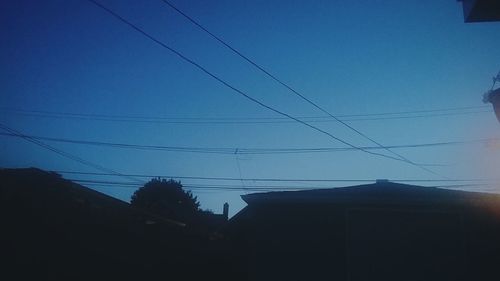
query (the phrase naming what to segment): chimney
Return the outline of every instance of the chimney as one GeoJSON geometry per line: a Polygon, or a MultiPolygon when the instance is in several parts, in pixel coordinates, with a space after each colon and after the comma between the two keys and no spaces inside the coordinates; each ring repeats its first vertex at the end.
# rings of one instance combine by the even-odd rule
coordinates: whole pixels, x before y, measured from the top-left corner
{"type": "Polygon", "coordinates": [[[223,208],[223,215],[226,221],[228,220],[229,209],[229,205],[226,201],[226,203],[224,203],[223,208]]]}

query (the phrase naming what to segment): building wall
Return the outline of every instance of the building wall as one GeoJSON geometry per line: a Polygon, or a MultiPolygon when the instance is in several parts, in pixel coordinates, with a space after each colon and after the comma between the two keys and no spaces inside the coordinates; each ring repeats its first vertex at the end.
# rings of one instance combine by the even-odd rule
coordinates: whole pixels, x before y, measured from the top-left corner
{"type": "Polygon", "coordinates": [[[500,219],[494,212],[471,206],[459,205],[433,205],[341,204],[283,204],[254,205],[248,206],[248,216],[238,223],[245,225],[245,231],[238,234],[241,239],[239,250],[245,252],[246,277],[250,280],[447,280],[498,280],[496,266],[500,260],[500,219]]]}

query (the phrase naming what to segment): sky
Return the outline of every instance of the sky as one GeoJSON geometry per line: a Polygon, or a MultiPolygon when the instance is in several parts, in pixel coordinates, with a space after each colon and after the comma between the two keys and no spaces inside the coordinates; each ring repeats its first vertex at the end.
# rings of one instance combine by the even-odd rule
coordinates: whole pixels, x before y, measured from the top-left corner
{"type": "MultiPolygon", "coordinates": [[[[244,97],[140,33],[88,0],[63,0],[0,2],[0,123],[29,136],[86,141],[191,148],[224,148],[225,154],[136,149],[43,140],[39,141],[84,160],[126,175],[170,176],[179,180],[198,197],[202,207],[220,214],[224,202],[230,203],[230,216],[245,206],[239,195],[254,192],[254,186],[321,188],[350,185],[378,179],[401,180],[430,180],[421,185],[456,185],[458,180],[475,179],[461,189],[475,191],[500,192],[494,182],[500,162],[500,126],[489,105],[482,103],[482,94],[491,88],[493,76],[500,70],[500,23],[464,23],[461,4],[456,1],[187,1],[169,0],[174,5],[230,45],[288,85],[333,115],[345,119],[347,124],[385,146],[461,142],[465,143],[449,145],[397,148],[393,150],[410,161],[399,161],[356,150],[298,153],[242,154],[247,149],[345,148],[349,146],[323,133],[278,114],[244,97]],[[346,182],[267,182],[238,180],[243,179],[350,179],[346,182]],[[232,181],[192,179],[184,177],[226,177],[232,181]]],[[[164,44],[182,54],[225,82],[264,104],[314,126],[356,147],[373,146],[370,141],[319,111],[224,46],[160,0],[137,1],[98,0],[102,4],[164,44]]],[[[17,136],[0,135],[0,166],[6,168],[36,167],[44,170],[95,173],[104,172],[62,156],[17,136]]],[[[62,173],[65,178],[89,181],[83,184],[127,202],[139,183],[128,177],[62,173]]],[[[369,151],[390,154],[383,150],[369,151]]]]}

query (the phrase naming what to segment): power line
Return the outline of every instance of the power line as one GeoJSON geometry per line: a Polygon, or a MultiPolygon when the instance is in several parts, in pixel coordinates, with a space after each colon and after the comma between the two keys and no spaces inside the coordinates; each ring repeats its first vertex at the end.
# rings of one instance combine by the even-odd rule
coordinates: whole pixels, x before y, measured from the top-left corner
{"type": "Polygon", "coordinates": [[[3,124],[0,123],[0,128],[12,134],[44,148],[62,156],[77,162],[84,165],[91,167],[95,169],[106,173],[110,173],[114,175],[123,177],[138,182],[142,182],[131,176],[125,175],[113,170],[83,159],[79,157],[69,153],[53,147],[38,140],[24,134],[3,124]]]}
{"type": "MultiPolygon", "coordinates": [[[[374,182],[374,179],[304,179],[296,178],[298,179],[282,178],[246,178],[224,177],[187,176],[172,175],[152,174],[125,174],[128,176],[139,178],[166,178],[179,179],[202,180],[227,181],[265,182],[298,182],[296,183],[305,182],[347,182],[374,182]]],[[[391,182],[404,182],[413,183],[434,182],[438,183],[453,182],[461,182],[465,183],[476,182],[500,182],[500,179],[391,179],[391,182]]],[[[106,176],[117,176],[116,174],[108,173],[85,172],[79,171],[71,171],[56,170],[52,171],[60,174],[77,175],[106,176]]]]}
{"type": "Polygon", "coordinates": [[[208,34],[213,38],[228,48],[236,54],[255,67],[272,79],[290,91],[297,96],[322,112],[356,133],[376,145],[382,148],[392,154],[398,157],[405,162],[420,168],[426,171],[435,175],[442,176],[426,167],[412,161],[406,157],[386,147],[366,134],[355,128],[349,124],[334,115],[321,106],[316,103],[302,94],[280,79],[275,75],[271,73],[255,62],[227,43],[222,39],[218,36],[211,32],[191,17],[173,5],[173,4],[166,0],[161,0],[166,4],[179,13],[208,34]]]}
{"type": "Polygon", "coordinates": [[[199,69],[201,71],[214,79],[233,91],[260,106],[304,125],[344,144],[363,152],[382,157],[399,161],[402,161],[421,168],[433,174],[441,176],[431,170],[410,161],[375,152],[364,150],[352,144],[337,137],[330,133],[293,116],[268,105],[257,99],[250,96],[246,93],[233,86],[218,76],[214,74],[196,62],[154,37],[132,23],[105,6],[94,0],[87,0],[90,2],[101,8],[114,17],[157,44],[173,53],[183,60],[199,69]]]}
{"type": "Polygon", "coordinates": [[[105,142],[91,141],[70,139],[60,138],[54,138],[35,136],[22,135],[7,133],[0,133],[0,135],[4,136],[19,137],[29,137],[33,139],[37,139],[49,141],[58,142],[78,144],[110,147],[119,148],[135,149],[144,150],[160,150],[174,152],[206,153],[227,154],[234,154],[234,150],[222,148],[207,148],[185,147],[164,146],[148,145],[117,143],[105,142]]]}
{"type": "MultiPolygon", "coordinates": [[[[271,191],[293,191],[316,190],[323,190],[339,188],[338,186],[314,186],[308,185],[298,186],[276,185],[248,185],[244,187],[238,185],[210,184],[182,184],[183,188],[193,191],[203,190],[216,191],[246,191],[266,192],[271,191]]],[[[92,180],[72,179],[68,179],[68,180],[85,185],[103,187],[123,188],[136,189],[142,186],[132,183],[124,182],[92,180]]],[[[482,188],[489,187],[489,189],[498,190],[498,187],[495,186],[488,183],[466,183],[464,184],[445,184],[426,186],[427,187],[439,188],[460,189],[482,188]]]]}
{"type": "MultiPolygon", "coordinates": [[[[0,110],[12,113],[16,115],[60,119],[91,120],[99,121],[120,122],[180,124],[266,124],[294,123],[296,122],[287,118],[277,117],[161,117],[155,116],[121,115],[92,114],[80,113],[54,112],[50,111],[30,110],[12,109],[0,108],[0,110]]],[[[483,110],[477,111],[463,110],[448,108],[450,109],[432,110],[424,110],[376,113],[336,115],[344,121],[368,121],[421,118],[438,117],[487,113],[491,113],[491,110],[483,110]]],[[[310,123],[320,123],[336,121],[328,116],[300,116],[301,119],[306,120],[310,123]]],[[[480,107],[472,107],[470,108],[484,109],[485,105],[480,107]]]]}
{"type": "MultiPolygon", "coordinates": [[[[251,188],[277,188],[275,189],[283,188],[295,190],[308,189],[322,189],[337,188],[334,186],[322,186],[314,185],[316,186],[308,185],[295,186],[285,185],[268,185],[270,184],[262,185],[248,185],[245,187],[235,184],[190,184],[182,183],[182,187],[205,188],[218,188],[222,189],[227,188],[237,188],[245,191],[246,187],[251,188]]],[[[139,187],[143,185],[127,182],[107,181],[97,180],[79,179],[66,179],[75,182],[89,183],[114,185],[118,185],[134,187],[139,187]]],[[[464,184],[448,184],[434,185],[431,187],[456,187],[477,186],[481,185],[482,186],[491,185],[488,183],[468,183],[464,184]]]]}
{"type": "MultiPolygon", "coordinates": [[[[183,187],[205,189],[203,188],[210,189],[230,189],[245,190],[246,188],[245,186],[230,184],[231,185],[225,184],[187,184],[183,183],[182,185],[183,187]]],[[[130,187],[134,188],[135,187],[141,187],[142,185],[134,183],[127,182],[107,181],[98,180],[78,179],[68,179],[68,180],[76,182],[94,184],[113,185],[117,185],[130,187]]],[[[326,187],[310,186],[312,185],[302,186],[296,186],[274,185],[248,185],[248,188],[256,189],[258,188],[263,189],[267,189],[276,188],[274,189],[284,188],[292,190],[308,189],[319,188],[324,188],[326,187]]]]}
{"type": "MultiPolygon", "coordinates": [[[[28,137],[32,139],[66,143],[118,148],[127,149],[177,152],[196,153],[234,155],[232,154],[245,155],[274,154],[292,154],[315,153],[339,152],[355,150],[349,147],[328,147],[306,148],[241,148],[219,147],[196,147],[149,145],[110,142],[94,141],[61,138],[37,136],[33,135],[25,135],[9,133],[0,133],[0,136],[17,137],[19,138],[28,137]]],[[[423,148],[444,146],[457,145],[464,145],[478,143],[487,144],[491,142],[499,142],[500,138],[492,138],[488,139],[484,139],[461,141],[454,141],[414,144],[394,145],[387,146],[392,149],[415,148],[423,148]]],[[[377,146],[363,146],[362,148],[366,150],[376,150],[381,148],[377,146]]]]}
{"type": "MultiPolygon", "coordinates": [[[[158,117],[139,115],[121,115],[99,114],[91,114],[67,112],[60,112],[41,110],[34,110],[20,109],[4,107],[0,107],[0,110],[5,111],[38,113],[51,114],[71,115],[78,116],[85,116],[117,118],[132,118],[155,119],[227,119],[225,118],[218,118],[196,117],[187,117],[183,118],[169,117],[158,117]]],[[[410,114],[419,113],[445,112],[452,111],[465,111],[470,110],[489,109],[489,106],[468,106],[466,107],[449,107],[445,108],[425,109],[405,111],[382,112],[378,113],[354,114],[347,114],[337,115],[337,117],[354,117],[388,115],[410,114]]],[[[248,117],[242,119],[287,119],[289,118],[277,117],[248,117]]],[[[313,118],[328,117],[326,116],[309,116],[311,117],[299,116],[302,118],[313,118]]],[[[232,118],[226,118],[229,119],[234,119],[232,118]]]]}

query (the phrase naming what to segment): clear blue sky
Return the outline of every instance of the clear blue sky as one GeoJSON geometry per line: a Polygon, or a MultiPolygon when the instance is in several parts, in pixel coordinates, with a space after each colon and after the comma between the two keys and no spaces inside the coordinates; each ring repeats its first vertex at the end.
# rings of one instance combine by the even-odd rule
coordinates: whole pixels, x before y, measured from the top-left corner
{"type": "MultiPolygon", "coordinates": [[[[64,118],[36,117],[14,113],[11,109],[90,114],[130,115],[165,117],[242,118],[280,117],[236,94],[213,79],[146,38],[88,1],[20,1],[3,1],[0,5],[0,86],[0,123],[30,135],[83,140],[170,146],[242,148],[291,148],[346,147],[332,139],[300,124],[293,123],[251,124],[178,124],[104,121],[64,118]]],[[[333,114],[341,115],[483,106],[481,96],[491,85],[491,77],[500,70],[500,23],[464,24],[461,4],[454,1],[170,1],[226,41],[333,114]]],[[[122,173],[137,174],[247,178],[369,179],[440,179],[415,166],[354,151],[304,154],[268,155],[223,155],[135,150],[52,142],[46,142],[52,146],[122,173]]],[[[250,95],[278,109],[295,116],[319,116],[324,115],[239,58],[159,0],[139,1],[100,0],[100,2],[250,95]]],[[[348,121],[351,125],[385,145],[392,145],[471,140],[500,137],[500,126],[491,111],[481,113],[384,120],[348,121]]],[[[492,142],[438,147],[398,149],[400,153],[415,162],[446,165],[428,167],[443,176],[451,179],[494,178],[500,165],[500,145],[492,142]]],[[[99,172],[15,137],[0,136],[0,167],[37,167],[48,170],[99,172]]],[[[230,202],[232,215],[244,206],[240,191],[223,191],[193,190],[204,207],[220,213],[224,202],[230,202]]],[[[336,122],[313,123],[340,138],[359,146],[372,144],[336,122]]],[[[129,200],[132,188],[93,186],[98,190],[125,200],[129,200]]],[[[125,182],[126,178],[81,176],[79,178],[125,182]]],[[[182,180],[186,184],[220,184],[220,182],[182,180]]],[[[334,183],[327,186],[349,185],[349,183],[334,183]]],[[[243,186],[237,181],[229,184],[243,186]]]]}

